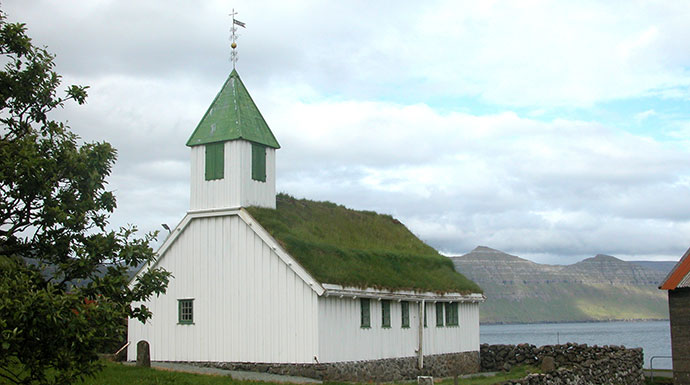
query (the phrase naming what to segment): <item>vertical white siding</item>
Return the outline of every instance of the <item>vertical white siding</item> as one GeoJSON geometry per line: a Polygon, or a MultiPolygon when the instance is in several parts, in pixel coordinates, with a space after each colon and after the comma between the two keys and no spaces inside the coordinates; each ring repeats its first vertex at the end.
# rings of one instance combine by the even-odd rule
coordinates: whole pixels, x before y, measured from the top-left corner
{"type": "Polygon", "coordinates": [[[458,310],[459,326],[436,327],[436,315],[435,304],[431,303],[427,303],[427,327],[424,332],[424,342],[423,349],[425,355],[479,350],[479,304],[465,303],[459,303],[458,310]]]}
{"type": "Polygon", "coordinates": [[[276,178],[275,169],[276,151],[272,148],[266,148],[266,182],[255,181],[251,177],[251,143],[244,140],[225,141],[224,150],[224,179],[205,181],[205,145],[193,146],[191,150],[191,173],[190,210],[196,210],[214,208],[224,208],[245,207],[253,205],[275,208],[275,182],[276,178]]]}
{"type": "MultiPolygon", "coordinates": [[[[360,328],[360,300],[351,298],[319,297],[319,354],[318,358],[320,362],[332,362],[415,356],[418,345],[418,303],[410,302],[410,328],[401,328],[401,304],[396,301],[391,301],[391,328],[382,328],[381,302],[371,298],[371,328],[360,328]]],[[[427,321],[428,326],[424,331],[424,355],[470,351],[479,351],[479,321],[478,304],[460,304],[459,305],[459,326],[436,328],[434,306],[428,306],[427,321]]]]}
{"type": "Polygon", "coordinates": [[[162,258],[160,266],[174,273],[166,295],[151,299],[146,305],[153,311],[154,317],[145,325],[133,319],[129,324],[129,359],[136,359],[136,342],[143,339],[150,342],[152,360],[163,361],[292,362],[312,362],[318,351],[318,307],[317,294],[278,257],[238,215],[193,219],[162,258]],[[194,325],[178,325],[178,299],[194,298],[194,325]]]}

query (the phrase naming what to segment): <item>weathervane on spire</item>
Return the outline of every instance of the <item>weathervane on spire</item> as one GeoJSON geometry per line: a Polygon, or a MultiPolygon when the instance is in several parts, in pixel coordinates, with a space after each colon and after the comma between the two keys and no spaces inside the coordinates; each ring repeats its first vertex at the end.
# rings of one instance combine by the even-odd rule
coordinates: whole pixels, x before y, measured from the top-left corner
{"type": "Polygon", "coordinates": [[[232,17],[231,34],[231,49],[232,47],[231,56],[231,60],[233,64],[233,68],[234,70],[237,60],[237,50],[236,52],[237,45],[236,41],[238,36],[237,31],[237,25],[243,28],[247,28],[246,27],[245,23],[235,19],[235,15],[237,15],[233,7],[232,13],[228,15],[232,17]]]}

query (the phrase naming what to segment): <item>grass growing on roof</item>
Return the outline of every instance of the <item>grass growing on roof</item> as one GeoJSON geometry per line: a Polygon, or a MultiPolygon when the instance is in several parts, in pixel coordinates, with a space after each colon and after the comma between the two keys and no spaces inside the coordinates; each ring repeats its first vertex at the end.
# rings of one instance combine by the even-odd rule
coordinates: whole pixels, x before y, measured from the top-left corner
{"type": "Polygon", "coordinates": [[[481,289],[476,284],[454,270],[452,261],[421,241],[400,222],[389,215],[383,215],[368,211],[355,211],[333,203],[296,199],[285,194],[277,194],[277,210],[254,207],[248,207],[249,213],[306,269],[320,282],[348,286],[388,289],[445,292],[480,293],[481,289]]]}

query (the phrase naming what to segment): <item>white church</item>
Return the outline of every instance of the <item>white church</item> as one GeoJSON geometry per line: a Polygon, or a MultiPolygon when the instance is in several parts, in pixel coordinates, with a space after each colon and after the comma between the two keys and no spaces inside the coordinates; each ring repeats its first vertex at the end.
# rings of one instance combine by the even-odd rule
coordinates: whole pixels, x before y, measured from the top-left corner
{"type": "MultiPolygon", "coordinates": [[[[191,150],[191,208],[158,250],[158,259],[153,267],[161,267],[173,273],[167,292],[144,303],[153,313],[153,317],[144,324],[136,320],[128,320],[128,360],[135,360],[137,341],[149,341],[152,361],[190,362],[249,370],[260,367],[276,373],[303,375],[329,380],[388,380],[410,378],[420,374],[447,376],[479,370],[479,304],[485,299],[480,289],[461,275],[447,269],[444,258],[397,256],[394,245],[380,245],[392,249],[375,256],[416,263],[416,275],[424,275],[426,264],[442,270],[450,287],[414,283],[415,276],[384,266],[388,262],[358,268],[363,272],[349,281],[348,271],[336,271],[333,279],[320,267],[337,266],[339,255],[359,256],[358,250],[329,254],[329,234],[320,240],[281,239],[277,234],[305,224],[275,225],[275,221],[258,221],[250,212],[269,209],[279,215],[283,209],[276,202],[276,151],[280,146],[237,73],[234,69],[187,142],[191,150]],[[319,247],[314,258],[308,259],[309,248],[289,248],[290,242],[319,247]],[[368,278],[369,271],[383,271],[393,284],[368,278]],[[382,363],[395,369],[384,374],[376,372],[382,363]]],[[[408,232],[414,241],[438,254],[415,237],[401,224],[388,216],[368,213],[377,220],[390,219],[397,231],[408,232]]],[[[318,203],[280,196],[294,201],[291,210],[318,203]]],[[[359,212],[331,204],[334,210],[342,210],[356,217],[359,212]]],[[[328,223],[321,223],[316,230],[329,233],[328,223]]],[[[299,217],[302,222],[311,220],[307,214],[293,217],[299,217]]]]}

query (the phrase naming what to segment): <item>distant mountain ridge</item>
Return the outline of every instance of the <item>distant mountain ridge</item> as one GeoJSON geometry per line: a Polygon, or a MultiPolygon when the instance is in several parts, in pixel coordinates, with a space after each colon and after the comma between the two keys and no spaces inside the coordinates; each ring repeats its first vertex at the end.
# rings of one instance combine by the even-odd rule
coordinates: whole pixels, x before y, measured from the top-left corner
{"type": "Polygon", "coordinates": [[[677,263],[677,261],[628,261],[631,263],[644,267],[663,272],[664,274],[668,274],[673,268],[677,263]]]}
{"type": "Polygon", "coordinates": [[[480,308],[480,322],[489,323],[556,322],[635,319],[667,319],[668,315],[666,293],[657,289],[667,272],[620,260],[612,256],[600,254],[571,265],[554,265],[540,264],[484,246],[479,246],[468,254],[451,258],[457,270],[480,285],[486,293],[487,300],[480,308]]]}

